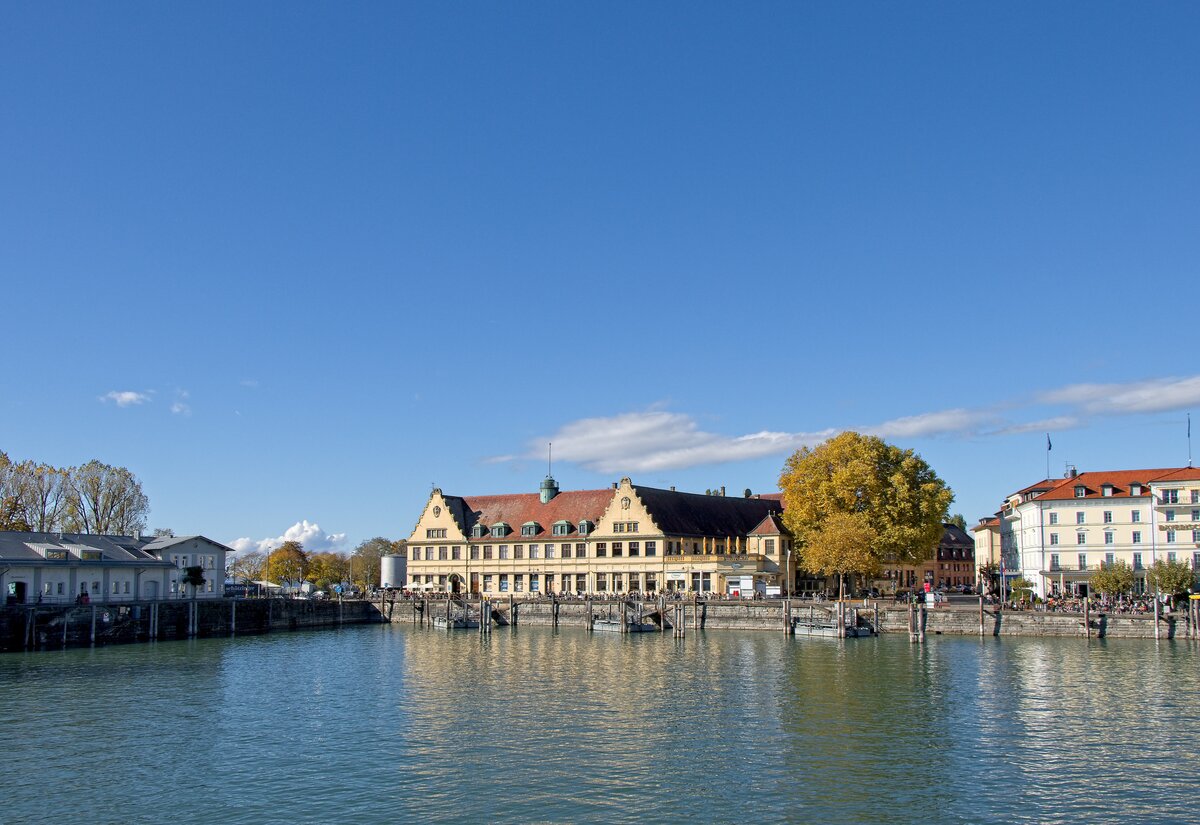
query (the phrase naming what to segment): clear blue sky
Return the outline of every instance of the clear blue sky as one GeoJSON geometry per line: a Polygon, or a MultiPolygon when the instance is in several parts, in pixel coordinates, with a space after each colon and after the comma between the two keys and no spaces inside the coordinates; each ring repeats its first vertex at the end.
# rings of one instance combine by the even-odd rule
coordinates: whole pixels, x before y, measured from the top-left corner
{"type": "Polygon", "coordinates": [[[786,453],[839,428],[869,429],[920,453],[958,493],[954,508],[972,521],[995,510],[1001,496],[1044,475],[1046,431],[1053,433],[1052,472],[1186,464],[1185,412],[1200,409],[1194,327],[1200,236],[1200,5],[1184,3],[324,4],[8,3],[0,7],[0,264],[6,314],[6,377],[0,396],[0,450],[65,466],[96,458],[134,470],[152,502],[151,526],[256,542],[308,520],[310,547],[408,534],[433,483],[457,495],[537,490],[545,442],[553,438],[563,488],[601,487],[625,475],[652,486],[773,490],[786,453]]]}

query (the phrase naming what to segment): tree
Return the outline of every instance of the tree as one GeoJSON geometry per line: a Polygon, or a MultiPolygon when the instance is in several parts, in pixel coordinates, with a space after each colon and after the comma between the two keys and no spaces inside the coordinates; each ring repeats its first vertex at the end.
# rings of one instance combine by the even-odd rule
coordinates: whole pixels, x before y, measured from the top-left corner
{"type": "Polygon", "coordinates": [[[785,464],[780,480],[784,506],[782,519],[794,536],[801,565],[812,570],[814,565],[828,568],[820,547],[844,548],[849,535],[864,540],[870,531],[870,545],[851,555],[858,569],[843,571],[871,575],[883,564],[919,564],[929,559],[942,535],[945,518],[954,494],[929,466],[911,450],[903,450],[876,437],[845,432],[813,448],[806,447],[793,454],[785,464]],[[832,524],[838,535],[823,536],[823,531],[832,524]],[[833,516],[857,515],[855,522],[833,516]]]}
{"type": "Polygon", "coordinates": [[[311,581],[318,589],[325,590],[329,589],[332,585],[341,583],[345,579],[348,567],[346,557],[341,554],[332,552],[313,553],[309,559],[309,567],[307,573],[307,580],[311,581]]]}
{"type": "Polygon", "coordinates": [[[994,562],[989,561],[979,566],[979,571],[980,581],[981,585],[986,587],[989,593],[994,593],[998,591],[999,587],[998,583],[1000,570],[998,565],[994,562]]]}
{"type": "Polygon", "coordinates": [[[1111,564],[1104,564],[1089,577],[1089,585],[1092,590],[1103,594],[1109,597],[1119,596],[1131,592],[1134,584],[1134,574],[1132,568],[1126,563],[1122,561],[1117,561],[1111,564]]]}
{"type": "Polygon", "coordinates": [[[66,527],[72,532],[125,535],[145,529],[149,505],[139,480],[125,467],[115,467],[93,460],[82,466],[68,470],[66,527]]]}
{"type": "Polygon", "coordinates": [[[1195,584],[1195,574],[1191,567],[1185,561],[1158,559],[1147,569],[1147,584],[1155,590],[1161,593],[1174,596],[1186,593],[1195,584]]]}
{"type": "Polygon", "coordinates": [[[1019,576],[1010,582],[1010,589],[1013,600],[1017,600],[1030,599],[1033,592],[1033,583],[1021,576],[1019,576]]]}
{"type": "Polygon", "coordinates": [[[46,464],[24,461],[15,467],[16,482],[20,489],[24,522],[29,525],[29,529],[40,532],[51,532],[60,527],[67,508],[68,478],[67,471],[46,464]]]}
{"type": "Polygon", "coordinates": [[[877,534],[864,513],[849,513],[835,512],[828,516],[821,529],[812,533],[801,551],[802,564],[807,569],[822,575],[838,575],[840,599],[844,593],[845,575],[850,574],[877,575],[881,560],[872,552],[877,540],[877,534]]]}
{"type": "Polygon", "coordinates": [[[966,518],[960,513],[956,513],[950,517],[947,523],[951,524],[965,531],[967,528],[966,518]]]}
{"type": "Polygon", "coordinates": [[[0,450],[0,530],[29,531],[30,526],[24,517],[25,508],[24,493],[16,467],[4,452],[0,450]]]}
{"type": "Polygon", "coordinates": [[[269,581],[282,584],[286,583],[297,585],[306,580],[309,562],[308,557],[300,543],[295,541],[286,541],[279,547],[269,553],[267,557],[264,578],[269,581]]]}
{"type": "Polygon", "coordinates": [[[263,579],[266,559],[266,554],[260,551],[250,551],[233,559],[228,569],[229,576],[246,584],[263,579]]]}
{"type": "Polygon", "coordinates": [[[351,584],[360,585],[366,590],[380,582],[381,564],[381,556],[398,552],[399,544],[382,537],[375,537],[362,542],[353,550],[351,558],[352,566],[352,573],[351,584]]]}
{"type": "Polygon", "coordinates": [[[194,599],[198,591],[204,584],[206,580],[204,576],[203,567],[199,566],[189,566],[184,569],[184,575],[180,582],[192,588],[192,596],[194,599]]]}

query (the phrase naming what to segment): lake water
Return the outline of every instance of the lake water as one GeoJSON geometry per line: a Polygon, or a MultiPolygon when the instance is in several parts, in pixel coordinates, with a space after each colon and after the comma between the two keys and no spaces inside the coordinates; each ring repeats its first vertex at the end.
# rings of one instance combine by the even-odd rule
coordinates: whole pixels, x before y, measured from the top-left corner
{"type": "Polygon", "coordinates": [[[173,822],[599,821],[938,822],[1200,822],[1200,650],[1187,641],[933,638],[920,647],[902,635],[844,641],[785,637],[782,633],[594,634],[577,629],[501,628],[489,637],[398,625],[0,656],[0,713],[4,730],[3,822],[173,822]]]}

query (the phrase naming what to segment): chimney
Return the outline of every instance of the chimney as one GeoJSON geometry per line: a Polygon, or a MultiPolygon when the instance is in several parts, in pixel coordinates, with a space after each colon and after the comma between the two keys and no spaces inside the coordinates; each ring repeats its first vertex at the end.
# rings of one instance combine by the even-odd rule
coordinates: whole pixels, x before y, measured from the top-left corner
{"type": "Polygon", "coordinates": [[[723,484],[720,488],[720,496],[724,497],[726,494],[726,489],[724,485],[723,484]]]}
{"type": "Polygon", "coordinates": [[[669,488],[671,492],[675,492],[676,491],[676,487],[673,485],[669,488]]]}
{"type": "Polygon", "coordinates": [[[618,489],[618,484],[617,482],[613,482],[612,485],[612,489],[618,489]]]}

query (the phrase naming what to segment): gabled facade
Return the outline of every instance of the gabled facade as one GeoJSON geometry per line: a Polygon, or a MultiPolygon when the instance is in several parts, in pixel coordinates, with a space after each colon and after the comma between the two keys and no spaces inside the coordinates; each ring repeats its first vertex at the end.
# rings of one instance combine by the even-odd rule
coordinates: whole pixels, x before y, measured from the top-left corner
{"type": "Polygon", "coordinates": [[[407,541],[409,579],[413,589],[489,595],[687,592],[750,593],[780,587],[790,592],[783,578],[796,575],[790,539],[778,517],[781,507],[778,497],[740,498],[695,494],[638,486],[626,477],[609,489],[560,492],[553,478],[544,480],[538,493],[488,496],[450,496],[435,488],[407,541]]]}
{"type": "Polygon", "coordinates": [[[224,595],[225,557],[232,549],[201,536],[143,538],[139,535],[126,536],[0,531],[0,589],[9,604],[91,602],[122,602],[176,598],[218,598],[224,595]],[[201,567],[206,584],[196,589],[182,583],[186,567],[201,567]]]}
{"type": "Polygon", "coordinates": [[[1039,598],[1062,593],[1086,594],[1091,573],[1106,563],[1123,562],[1135,571],[1135,592],[1146,591],[1146,569],[1160,558],[1186,562],[1200,570],[1200,472],[1191,467],[1075,473],[1061,479],[1049,479],[1008,496],[1000,512],[1000,538],[1002,558],[1016,565],[1020,575],[1031,582],[1039,598]]]}

